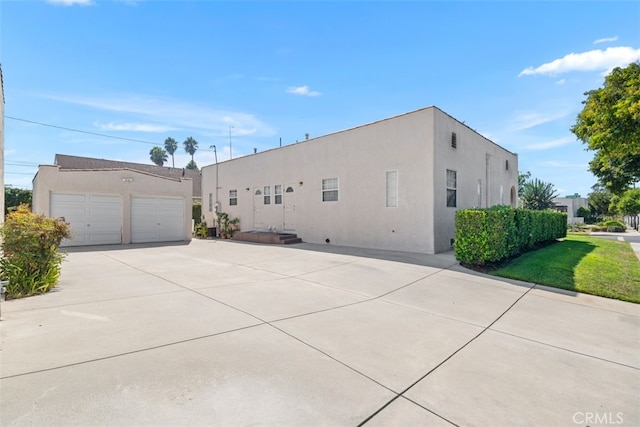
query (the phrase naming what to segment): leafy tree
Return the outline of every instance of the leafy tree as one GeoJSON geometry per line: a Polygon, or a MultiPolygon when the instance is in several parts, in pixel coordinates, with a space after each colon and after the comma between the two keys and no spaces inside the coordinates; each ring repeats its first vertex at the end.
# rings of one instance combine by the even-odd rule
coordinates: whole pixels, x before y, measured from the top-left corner
{"type": "Polygon", "coordinates": [[[186,169],[197,170],[198,170],[198,167],[195,161],[193,160],[192,160],[186,165],[186,169]]]}
{"type": "Polygon", "coordinates": [[[161,148],[156,146],[151,149],[149,153],[150,154],[150,158],[152,162],[159,166],[163,166],[164,162],[168,160],[167,154],[165,150],[161,148]]]}
{"type": "Polygon", "coordinates": [[[584,106],[571,130],[591,150],[595,151],[594,159],[590,163],[590,169],[603,185],[615,194],[621,194],[634,183],[640,181],[640,62],[635,62],[624,68],[617,67],[606,77],[602,88],[586,92],[587,99],[583,102],[584,106]]]}
{"type": "Polygon", "coordinates": [[[32,192],[31,190],[12,187],[10,186],[5,186],[5,215],[14,210],[19,206],[23,204],[28,205],[30,208],[32,204],[32,192]]]}
{"type": "Polygon", "coordinates": [[[612,198],[612,194],[607,188],[600,184],[597,184],[592,187],[593,192],[588,195],[588,202],[596,221],[601,220],[603,216],[607,216],[611,215],[610,208],[612,198]]]}
{"type": "Polygon", "coordinates": [[[165,140],[164,147],[166,151],[172,158],[172,167],[176,167],[175,166],[174,154],[178,147],[178,144],[176,140],[170,137],[169,137],[165,140]]]}
{"type": "Polygon", "coordinates": [[[518,194],[522,194],[524,185],[530,178],[531,174],[528,170],[527,172],[518,174],[518,194]]]}
{"type": "Polygon", "coordinates": [[[543,210],[551,208],[555,206],[552,199],[558,196],[553,185],[554,184],[544,182],[535,178],[534,180],[526,182],[523,187],[523,191],[521,197],[524,209],[539,210],[543,210]]]}
{"type": "Polygon", "coordinates": [[[640,189],[629,189],[617,198],[615,208],[616,206],[616,211],[624,215],[636,215],[640,214],[640,189]]]}
{"type": "Polygon", "coordinates": [[[191,160],[193,163],[193,157],[198,148],[198,143],[194,138],[190,137],[188,137],[183,143],[184,148],[187,153],[191,155],[191,160]]]}

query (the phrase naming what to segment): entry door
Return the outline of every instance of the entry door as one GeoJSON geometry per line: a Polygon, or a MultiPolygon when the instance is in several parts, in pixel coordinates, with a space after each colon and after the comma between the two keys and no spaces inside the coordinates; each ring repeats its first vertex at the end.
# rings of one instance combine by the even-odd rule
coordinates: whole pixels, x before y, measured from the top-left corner
{"type": "Polygon", "coordinates": [[[289,185],[285,188],[283,200],[284,210],[284,230],[295,230],[295,200],[294,185],[289,185]]]}
{"type": "Polygon", "coordinates": [[[253,210],[253,227],[259,229],[263,227],[262,213],[263,205],[263,195],[261,189],[255,189],[254,193],[253,210]]]}
{"type": "Polygon", "coordinates": [[[51,197],[51,218],[63,218],[71,225],[72,239],[62,241],[61,246],[80,246],[87,245],[120,244],[122,240],[122,207],[120,195],[73,194],[53,193],[51,197]]]}

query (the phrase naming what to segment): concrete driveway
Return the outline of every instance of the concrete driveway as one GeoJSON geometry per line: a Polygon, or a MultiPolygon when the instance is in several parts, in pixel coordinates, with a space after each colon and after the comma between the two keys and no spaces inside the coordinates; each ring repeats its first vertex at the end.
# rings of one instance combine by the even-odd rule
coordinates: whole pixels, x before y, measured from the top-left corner
{"type": "Polygon", "coordinates": [[[475,274],[458,266],[451,254],[433,256],[336,248],[304,244],[293,247],[262,246],[229,241],[194,241],[187,245],[103,247],[69,253],[59,288],[47,295],[2,303],[0,370],[0,425],[345,426],[503,426],[640,425],[640,310],[638,305],[513,282],[475,274]]]}

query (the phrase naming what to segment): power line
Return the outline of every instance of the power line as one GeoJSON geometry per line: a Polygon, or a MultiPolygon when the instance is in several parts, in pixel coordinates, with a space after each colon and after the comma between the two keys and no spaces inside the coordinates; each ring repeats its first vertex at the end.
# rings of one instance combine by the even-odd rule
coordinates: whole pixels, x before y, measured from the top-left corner
{"type": "MultiPolygon", "coordinates": [[[[163,147],[163,144],[157,143],[141,140],[122,137],[81,130],[49,124],[15,117],[5,115],[4,117],[8,119],[24,122],[32,124],[54,128],[69,131],[86,134],[108,138],[140,143],[157,146],[163,147]]],[[[208,149],[198,148],[198,150],[203,151],[213,151],[208,149]]]]}

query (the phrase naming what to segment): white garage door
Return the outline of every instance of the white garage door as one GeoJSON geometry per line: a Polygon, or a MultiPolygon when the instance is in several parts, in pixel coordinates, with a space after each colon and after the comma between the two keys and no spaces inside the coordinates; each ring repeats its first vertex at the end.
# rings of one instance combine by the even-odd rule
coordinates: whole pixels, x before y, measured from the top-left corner
{"type": "Polygon", "coordinates": [[[184,199],[180,198],[133,197],[131,209],[131,234],[133,243],[176,241],[181,241],[185,239],[184,199]]]}
{"type": "Polygon", "coordinates": [[[64,217],[65,221],[71,224],[72,238],[62,242],[62,246],[76,246],[110,244],[120,244],[122,240],[122,207],[120,195],[73,194],[51,193],[51,216],[55,218],[64,217]]]}

